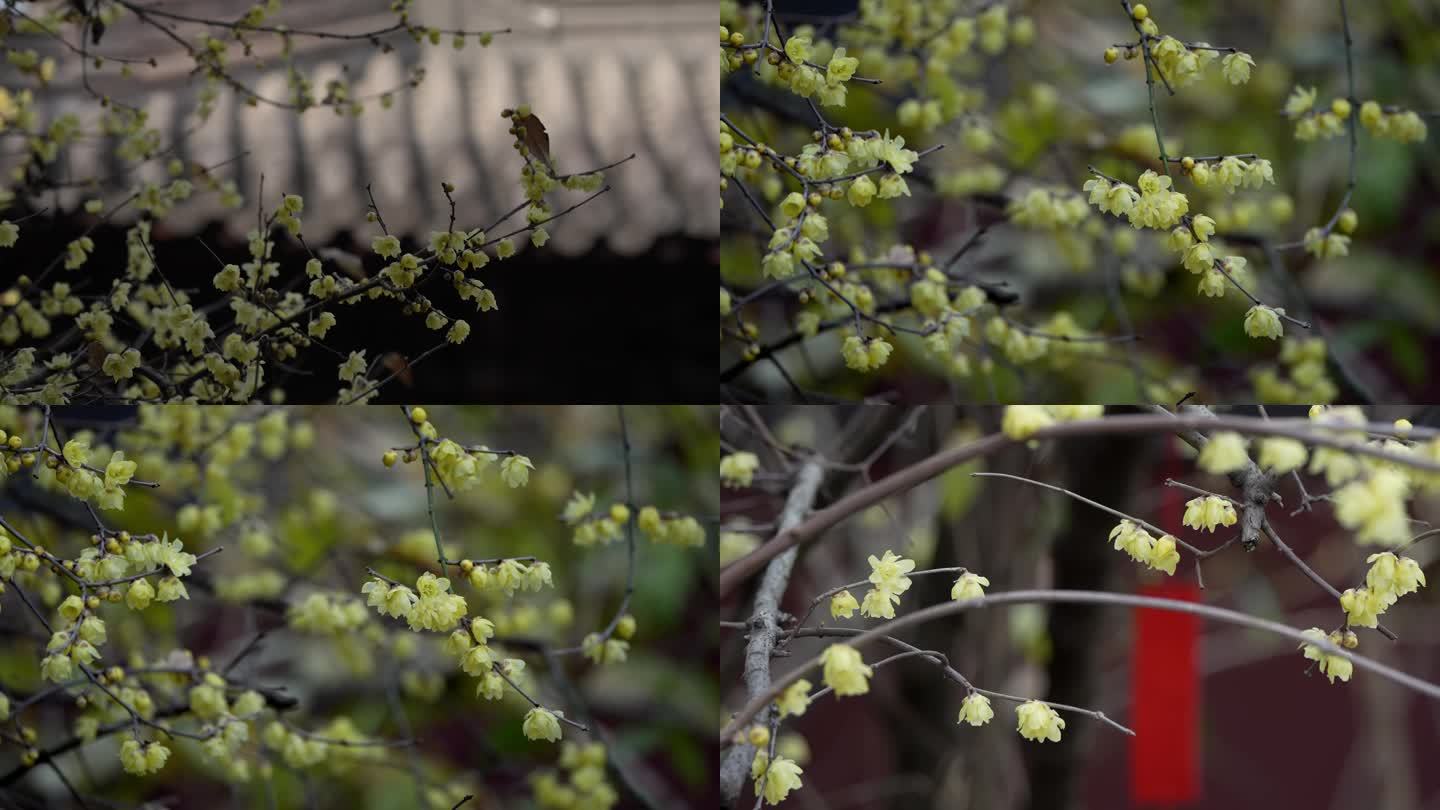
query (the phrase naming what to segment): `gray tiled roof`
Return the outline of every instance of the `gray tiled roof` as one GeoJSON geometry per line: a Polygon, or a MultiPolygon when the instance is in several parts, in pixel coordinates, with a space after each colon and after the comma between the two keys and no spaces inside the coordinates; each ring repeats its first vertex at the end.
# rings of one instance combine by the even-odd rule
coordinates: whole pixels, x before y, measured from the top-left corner
{"type": "MultiPolygon", "coordinates": [[[[566,254],[582,253],[601,239],[619,253],[640,253],[663,233],[718,239],[717,156],[718,68],[714,45],[714,5],[708,0],[640,3],[573,1],[556,5],[448,0],[419,0],[411,16],[418,22],[445,28],[515,29],[486,48],[419,47],[402,34],[390,38],[396,49],[388,55],[365,43],[296,38],[297,65],[313,82],[317,95],[347,67],[357,97],[403,85],[413,65],[425,66],[426,79],[417,90],[398,93],[389,111],[372,101],[358,121],[319,107],[302,114],[265,105],[246,107],[227,88],[209,122],[186,140],[181,156],[208,165],[248,153],[226,169],[247,195],[247,210],[226,212],[213,194],[201,195],[166,219],[170,228],[185,231],[219,217],[239,233],[253,227],[255,182],[264,171],[266,196],[273,203],[282,191],[304,193],[306,240],[321,244],[340,229],[363,224],[368,181],[390,229],[422,235],[447,224],[448,208],[438,186],[443,179],[453,183],[463,223],[484,225],[521,201],[517,173],[520,165],[499,110],[528,100],[545,121],[559,171],[581,171],[637,152],[639,157],[608,174],[615,188],[608,196],[571,214],[554,228],[553,247],[566,254]]],[[[130,19],[107,31],[100,49],[108,54],[156,54],[160,70],[140,69],[134,79],[107,84],[121,100],[142,105],[170,141],[192,125],[197,83],[187,83],[188,60],[172,41],[130,19]]],[[[385,0],[346,0],[343,22],[335,20],[340,4],[292,0],[283,21],[295,28],[369,31],[392,23],[385,0]]],[[[78,76],[62,76],[40,96],[42,121],[74,111],[89,128],[99,110],[79,87],[78,76]]],[[[244,66],[235,53],[235,76],[265,97],[288,98],[284,67],[272,57],[264,71],[244,66]]],[[[112,175],[107,153],[91,142],[70,148],[64,169],[69,177],[112,175]]],[[[250,4],[226,0],[191,0],[160,6],[170,11],[232,20],[250,4]]],[[[62,206],[74,206],[90,194],[74,188],[61,194],[62,206]]],[[[139,176],[163,181],[163,167],[152,162],[139,176]]],[[[200,28],[183,24],[179,32],[194,42],[200,28]]]]}

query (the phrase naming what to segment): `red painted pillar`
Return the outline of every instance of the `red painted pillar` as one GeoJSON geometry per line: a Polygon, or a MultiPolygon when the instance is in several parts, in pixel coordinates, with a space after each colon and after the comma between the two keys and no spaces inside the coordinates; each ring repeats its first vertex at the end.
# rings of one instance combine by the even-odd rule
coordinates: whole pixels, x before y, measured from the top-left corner
{"type": "MultiPolygon", "coordinates": [[[[1175,808],[1197,802],[1200,797],[1198,618],[1189,614],[1143,609],[1135,611],[1136,626],[1132,681],[1134,699],[1132,728],[1137,733],[1130,746],[1131,798],[1135,806],[1175,808]]],[[[1140,586],[1142,595],[1199,602],[1199,594],[1187,554],[1174,576],[1140,586]]],[[[1183,491],[1166,487],[1158,526],[1176,532],[1180,531],[1185,499],[1183,491]]],[[[1155,483],[1162,484],[1165,476],[1177,477],[1189,466],[1182,464],[1172,447],[1155,483]]]]}

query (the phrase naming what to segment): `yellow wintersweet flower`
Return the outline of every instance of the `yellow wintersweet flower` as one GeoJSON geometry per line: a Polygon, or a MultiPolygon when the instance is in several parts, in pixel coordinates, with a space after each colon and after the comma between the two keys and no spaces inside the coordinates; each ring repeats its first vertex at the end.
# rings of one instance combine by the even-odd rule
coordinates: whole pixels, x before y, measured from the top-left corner
{"type": "Polygon", "coordinates": [[[1046,704],[1037,700],[1031,700],[1017,706],[1018,732],[1027,739],[1042,742],[1047,740],[1058,742],[1061,738],[1061,730],[1065,728],[1065,722],[1053,708],[1046,704]]]}
{"type": "Polygon", "coordinates": [[[1244,319],[1244,327],[1246,334],[1251,337],[1276,339],[1283,336],[1283,325],[1278,315],[1285,313],[1283,308],[1274,308],[1260,304],[1256,304],[1249,309],[1244,319]]]}
{"type": "Polygon", "coordinates": [[[868,679],[874,671],[870,666],[865,665],[859,651],[846,644],[837,643],[831,645],[822,653],[823,675],[824,683],[831,688],[837,696],[851,696],[864,694],[869,691],[868,679]]]}
{"type": "Polygon", "coordinates": [[[416,590],[420,596],[410,608],[407,617],[411,630],[428,629],[438,631],[450,631],[465,614],[467,609],[466,600],[461,596],[448,593],[451,584],[448,579],[436,577],[427,571],[418,578],[416,590]]]}
{"type": "Polygon", "coordinates": [[[90,453],[89,442],[73,439],[66,442],[62,450],[62,454],[67,463],[72,467],[80,467],[88,460],[90,453]]]}
{"type": "Polygon", "coordinates": [[[1343,591],[1338,602],[1347,615],[1349,625],[1374,628],[1378,623],[1378,615],[1385,611],[1386,605],[1380,595],[1366,588],[1352,589],[1343,591]]]}
{"type": "Polygon", "coordinates": [[[1054,424],[1055,420],[1045,406],[1037,405],[1011,405],[1005,407],[1002,423],[1002,432],[1010,438],[1018,441],[1027,439],[1038,431],[1054,424]]]}
{"type": "Polygon", "coordinates": [[[827,66],[826,77],[827,83],[832,85],[849,81],[852,77],[859,64],[859,58],[845,56],[846,50],[843,46],[835,50],[827,66]]]}
{"type": "Polygon", "coordinates": [[[1182,525],[1200,530],[1213,532],[1217,526],[1230,526],[1238,521],[1233,505],[1226,499],[1216,496],[1204,496],[1188,500],[1182,521],[1182,525]]]}
{"type": "Polygon", "coordinates": [[[811,36],[792,36],[785,42],[784,49],[787,57],[794,63],[798,64],[807,60],[811,54],[811,36]]]}
{"type": "Polygon", "coordinates": [[[159,771],[169,758],[170,750],[162,744],[157,742],[143,744],[133,738],[129,738],[121,746],[120,757],[123,769],[127,772],[136,775],[143,775],[159,771]]]}
{"type": "Polygon", "coordinates": [[[802,716],[808,708],[809,700],[809,694],[812,687],[811,682],[805,679],[800,679],[784,690],[776,702],[781,719],[790,716],[802,716]]]}
{"type": "Polygon", "coordinates": [[[1247,83],[1250,77],[1251,68],[1255,63],[1249,54],[1242,52],[1235,52],[1224,57],[1222,61],[1222,75],[1232,84],[1237,85],[1247,83]]]}
{"type": "Polygon", "coordinates": [[[873,618],[893,619],[895,617],[894,606],[898,604],[900,600],[899,594],[884,588],[875,588],[868,590],[862,601],[860,609],[862,616],[873,618]]]}
{"type": "Polygon", "coordinates": [[[398,256],[401,250],[400,240],[397,237],[389,235],[384,235],[373,238],[372,242],[372,250],[383,258],[392,258],[398,256]]]}
{"type": "Polygon", "coordinates": [[[961,601],[984,597],[983,587],[989,586],[990,582],[986,577],[967,571],[960,576],[952,586],[951,595],[952,600],[961,601]]]}
{"type": "Polygon", "coordinates": [[[858,371],[867,372],[880,368],[885,364],[893,350],[892,345],[882,338],[876,337],[867,342],[857,336],[852,335],[846,338],[842,346],[842,357],[849,368],[858,371]]]}
{"type": "Polygon", "coordinates": [[[526,456],[516,454],[507,457],[500,463],[500,474],[505,483],[512,488],[523,486],[528,483],[530,470],[534,469],[534,466],[526,456]]]}
{"type": "Polygon", "coordinates": [[[1398,557],[1392,552],[1383,552],[1367,556],[1367,562],[1372,564],[1366,576],[1366,588],[1380,595],[1385,604],[1391,604],[1399,597],[1415,591],[1426,585],[1425,575],[1416,560],[1404,557],[1398,557]]]}
{"type": "Polygon", "coordinates": [[[1155,538],[1144,529],[1128,520],[1122,520],[1110,533],[1109,538],[1113,541],[1115,550],[1124,550],[1134,561],[1148,563],[1153,555],[1155,538]]]}
{"type": "Polygon", "coordinates": [[[720,461],[720,475],[722,483],[727,487],[736,488],[747,487],[751,485],[754,473],[758,470],[759,460],[756,454],[748,452],[741,452],[723,456],[720,461]]]}
{"type": "Polygon", "coordinates": [[[886,550],[880,559],[870,554],[868,561],[872,568],[872,573],[868,580],[878,588],[891,591],[896,594],[904,593],[910,587],[911,581],[904,575],[914,570],[916,564],[914,560],[904,558],[894,554],[892,550],[886,550]]]}
{"type": "Polygon", "coordinates": [[[1261,439],[1259,443],[1258,464],[1267,471],[1282,474],[1300,468],[1306,462],[1306,450],[1303,443],[1294,439],[1273,437],[1261,439]]]}
{"type": "Polygon", "coordinates": [[[133,348],[128,348],[122,353],[112,353],[107,355],[102,364],[102,371],[117,382],[132,377],[135,369],[140,365],[141,359],[140,352],[133,348]]]}
{"type": "Polygon", "coordinates": [[[1147,564],[1152,568],[1173,576],[1175,572],[1175,568],[1179,560],[1176,538],[1167,534],[1154,541],[1147,564]]]}
{"type": "Polygon", "coordinates": [[[410,588],[402,585],[392,586],[380,580],[371,580],[361,587],[362,593],[367,595],[367,604],[376,608],[380,612],[396,618],[408,615],[418,598],[410,588]]]}
{"type": "MultiPolygon", "coordinates": [[[[1309,644],[1302,644],[1303,655],[1307,659],[1319,662],[1319,668],[1332,684],[1336,678],[1348,682],[1353,672],[1353,664],[1349,659],[1339,655],[1326,654],[1320,647],[1309,644]]],[[[1305,636],[1318,640],[1329,640],[1333,643],[1337,643],[1334,635],[1328,638],[1325,632],[1317,627],[1313,627],[1303,632],[1305,636]]]]}
{"type": "Polygon", "coordinates": [[[990,700],[984,695],[977,692],[972,692],[964,699],[956,723],[968,723],[973,726],[981,726],[988,722],[994,715],[990,700]]]}
{"type": "MultiPolygon", "coordinates": [[[[755,789],[757,794],[762,794],[766,803],[774,805],[785,799],[788,793],[801,787],[800,775],[804,772],[802,768],[792,760],[777,756],[773,762],[768,763],[768,767],[763,764],[757,769],[758,773],[755,777],[755,789]]],[[[757,763],[762,753],[757,752],[757,763]]]]}
{"type": "Polygon", "coordinates": [[[831,597],[830,610],[833,618],[848,618],[852,616],[855,610],[859,608],[859,604],[853,595],[846,589],[831,597]]]}
{"type": "Polygon", "coordinates": [[[528,739],[535,740],[556,741],[561,739],[562,733],[556,714],[542,707],[535,707],[528,711],[522,723],[522,731],[528,739]]]}
{"type": "Polygon", "coordinates": [[[1345,528],[1357,531],[1357,540],[1363,544],[1398,544],[1408,539],[1409,531],[1405,503],[1409,487],[1405,474],[1391,469],[1381,468],[1373,471],[1365,478],[1348,483],[1332,494],[1336,518],[1345,528]]]}
{"type": "Polygon", "coordinates": [[[125,459],[124,451],[112,451],[112,456],[105,469],[104,480],[105,489],[113,489],[129,483],[138,466],[136,462],[125,459]]]}
{"type": "Polygon", "coordinates": [[[1202,470],[1214,474],[1225,474],[1244,468],[1249,460],[1246,449],[1246,441],[1240,434],[1226,431],[1214,434],[1202,449],[1196,463],[1202,470]]]}

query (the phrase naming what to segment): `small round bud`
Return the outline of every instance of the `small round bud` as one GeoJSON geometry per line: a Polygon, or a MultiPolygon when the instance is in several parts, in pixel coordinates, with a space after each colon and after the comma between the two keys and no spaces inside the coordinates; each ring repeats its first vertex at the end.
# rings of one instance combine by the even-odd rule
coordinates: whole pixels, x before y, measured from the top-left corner
{"type": "Polygon", "coordinates": [[[386,468],[394,466],[398,459],[398,454],[395,450],[385,451],[382,457],[382,462],[386,468]]]}
{"type": "Polygon", "coordinates": [[[1352,630],[1346,630],[1341,645],[1348,649],[1355,649],[1358,645],[1358,635],[1352,630]]]}
{"type": "Polygon", "coordinates": [[[1143,21],[1148,18],[1148,7],[1142,3],[1132,7],[1132,16],[1135,21],[1143,21]]]}
{"type": "Polygon", "coordinates": [[[1352,209],[1346,207],[1341,213],[1337,221],[1337,225],[1341,232],[1347,235],[1353,233],[1358,226],[1358,214],[1352,209]]]}
{"type": "Polygon", "coordinates": [[[747,739],[750,744],[758,748],[768,744],[770,737],[770,733],[767,727],[761,725],[751,726],[747,734],[747,739]]]}
{"type": "Polygon", "coordinates": [[[1352,110],[1350,102],[1346,99],[1342,98],[1337,98],[1332,101],[1331,110],[1337,117],[1343,120],[1348,118],[1352,110]]]}
{"type": "Polygon", "coordinates": [[[624,524],[628,522],[630,515],[630,510],[625,504],[613,504],[610,509],[610,517],[618,524],[624,524]]]}
{"type": "Polygon", "coordinates": [[[93,610],[97,609],[100,605],[100,597],[91,594],[86,600],[86,605],[88,609],[93,610]]]}
{"type": "Polygon", "coordinates": [[[474,564],[472,560],[467,559],[461,561],[460,566],[459,566],[462,572],[468,575],[474,569],[474,564]]]}
{"type": "Polygon", "coordinates": [[[411,410],[410,415],[411,421],[417,425],[424,423],[428,420],[428,412],[422,407],[416,407],[411,410]]]}
{"type": "Polygon", "coordinates": [[[1104,61],[1108,64],[1114,64],[1119,58],[1119,50],[1115,47],[1112,46],[1105,49],[1104,54],[1104,61]]]}
{"type": "Polygon", "coordinates": [[[124,670],[118,666],[111,666],[106,672],[107,678],[112,682],[118,682],[124,679],[124,670]]]}
{"type": "Polygon", "coordinates": [[[1181,159],[1181,166],[1184,171],[1188,173],[1195,167],[1196,163],[1194,159],[1190,156],[1186,156],[1181,159]]]}
{"type": "Polygon", "coordinates": [[[623,640],[628,640],[632,638],[637,628],[637,623],[633,615],[629,614],[622,615],[616,625],[616,634],[623,640]]]}

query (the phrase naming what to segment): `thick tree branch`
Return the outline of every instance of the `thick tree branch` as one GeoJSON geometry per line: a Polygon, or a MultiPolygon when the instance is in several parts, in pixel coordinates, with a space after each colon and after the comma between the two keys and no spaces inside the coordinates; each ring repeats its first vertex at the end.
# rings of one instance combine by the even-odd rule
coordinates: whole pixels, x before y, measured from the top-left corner
{"type": "MultiPolygon", "coordinates": [[[[765,692],[771,684],[770,660],[780,631],[779,606],[787,588],[798,550],[793,548],[773,558],[767,567],[756,595],[749,623],[751,634],[746,648],[743,678],[748,696],[752,698],[765,692]]],[[[780,531],[784,532],[798,524],[809,514],[824,478],[824,468],[821,458],[811,458],[800,467],[795,484],[788,497],[779,520],[780,531]]],[[[738,799],[754,756],[754,747],[746,743],[734,746],[724,754],[721,765],[721,797],[723,806],[732,807],[738,799]]]]}

